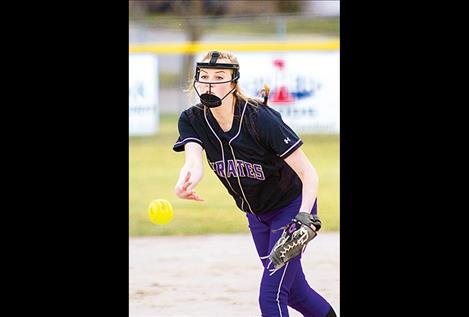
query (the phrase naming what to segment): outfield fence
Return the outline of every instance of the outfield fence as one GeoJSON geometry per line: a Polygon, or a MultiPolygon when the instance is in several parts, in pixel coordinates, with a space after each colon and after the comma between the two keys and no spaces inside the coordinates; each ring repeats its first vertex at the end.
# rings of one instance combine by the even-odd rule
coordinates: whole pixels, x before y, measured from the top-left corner
{"type": "Polygon", "coordinates": [[[297,131],[304,133],[339,133],[340,121],[339,109],[340,93],[340,44],[338,39],[320,41],[274,41],[252,42],[224,42],[142,43],[129,45],[129,135],[149,135],[158,133],[159,114],[163,112],[178,112],[199,101],[196,95],[188,96],[183,92],[191,85],[194,61],[201,59],[204,53],[211,50],[224,50],[233,52],[237,56],[241,66],[241,77],[239,84],[248,95],[256,96],[266,84],[270,89],[269,105],[281,113],[284,121],[297,131]],[[165,78],[165,73],[160,70],[160,65],[164,65],[167,56],[178,56],[180,60],[171,62],[187,65],[181,69],[177,80],[171,85],[161,83],[160,77],[165,78]]]}

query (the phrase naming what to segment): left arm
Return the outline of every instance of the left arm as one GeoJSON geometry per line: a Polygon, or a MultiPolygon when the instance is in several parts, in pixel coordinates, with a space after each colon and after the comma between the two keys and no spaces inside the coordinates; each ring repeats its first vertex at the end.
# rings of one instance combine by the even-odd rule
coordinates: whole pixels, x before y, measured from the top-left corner
{"type": "Polygon", "coordinates": [[[284,161],[292,168],[302,181],[302,199],[301,206],[299,212],[304,212],[310,214],[317,196],[318,191],[319,179],[318,175],[315,169],[300,147],[291,154],[284,161]]]}
{"type": "Polygon", "coordinates": [[[302,181],[302,202],[298,213],[292,221],[285,227],[281,236],[277,241],[269,254],[269,258],[274,267],[270,271],[271,276],[293,258],[301,254],[309,241],[310,241],[317,235],[317,231],[321,228],[321,223],[317,215],[311,215],[311,210],[317,197],[318,183],[318,176],[316,171],[302,149],[298,148],[285,158],[285,162],[292,168],[302,181]]]}

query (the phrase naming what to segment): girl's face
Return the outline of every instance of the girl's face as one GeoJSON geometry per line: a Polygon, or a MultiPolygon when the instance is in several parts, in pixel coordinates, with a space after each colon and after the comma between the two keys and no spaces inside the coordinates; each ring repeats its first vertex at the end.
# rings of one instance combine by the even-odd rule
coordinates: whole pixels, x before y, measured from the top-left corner
{"type": "MultiPolygon", "coordinates": [[[[204,68],[200,68],[199,81],[204,83],[197,82],[196,86],[200,94],[207,93],[209,92],[209,85],[210,87],[210,92],[220,98],[224,96],[234,87],[234,83],[230,82],[226,82],[232,79],[233,69],[220,69],[204,68]],[[224,82],[226,83],[216,84],[221,82],[224,82]]],[[[216,62],[223,63],[231,63],[231,61],[227,59],[220,59],[216,62]]]]}

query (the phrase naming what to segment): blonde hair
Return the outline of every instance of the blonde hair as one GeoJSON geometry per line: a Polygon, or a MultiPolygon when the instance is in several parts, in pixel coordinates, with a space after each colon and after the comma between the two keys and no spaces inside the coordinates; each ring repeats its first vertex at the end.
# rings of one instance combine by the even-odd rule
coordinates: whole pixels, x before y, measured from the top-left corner
{"type": "MultiPolygon", "coordinates": [[[[235,97],[244,101],[248,101],[248,103],[256,107],[258,103],[263,103],[263,99],[256,97],[251,97],[245,94],[238,82],[234,91],[235,97]]],[[[209,60],[214,52],[219,52],[219,59],[225,59],[229,60],[233,64],[239,64],[237,57],[233,53],[226,51],[208,51],[203,57],[201,61],[209,60]]],[[[189,87],[184,91],[191,94],[192,97],[195,92],[193,85],[193,76],[189,80],[189,87]]]]}

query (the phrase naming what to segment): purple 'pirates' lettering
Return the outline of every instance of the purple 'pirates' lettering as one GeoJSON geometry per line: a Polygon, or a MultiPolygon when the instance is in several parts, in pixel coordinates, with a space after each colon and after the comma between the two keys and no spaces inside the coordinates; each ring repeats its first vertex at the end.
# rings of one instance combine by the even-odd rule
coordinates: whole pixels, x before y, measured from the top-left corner
{"type": "Polygon", "coordinates": [[[233,160],[228,160],[227,163],[227,177],[231,177],[232,176],[237,177],[237,173],[234,162],[233,160]]]}
{"type": "MultiPolygon", "coordinates": [[[[240,160],[236,160],[236,165],[234,160],[226,160],[226,177],[247,177],[256,179],[261,180],[265,180],[265,176],[263,170],[262,165],[256,164],[251,163],[240,160]]],[[[210,166],[211,166],[213,171],[220,177],[225,177],[225,165],[223,161],[211,162],[209,161],[210,166]]]]}
{"type": "Polygon", "coordinates": [[[247,176],[251,178],[255,178],[254,172],[253,171],[253,167],[251,163],[247,162],[245,162],[246,169],[247,173],[247,176]]]}
{"type": "Polygon", "coordinates": [[[246,176],[244,172],[244,168],[245,164],[242,160],[237,160],[237,167],[239,174],[240,177],[244,177],[246,176]]]}
{"type": "Polygon", "coordinates": [[[224,177],[225,176],[224,169],[224,162],[222,161],[217,161],[219,162],[215,162],[216,168],[216,172],[220,177],[224,177]]]}
{"type": "Polygon", "coordinates": [[[257,179],[261,180],[265,180],[265,178],[262,168],[263,167],[259,164],[253,164],[255,174],[257,179]]]}

